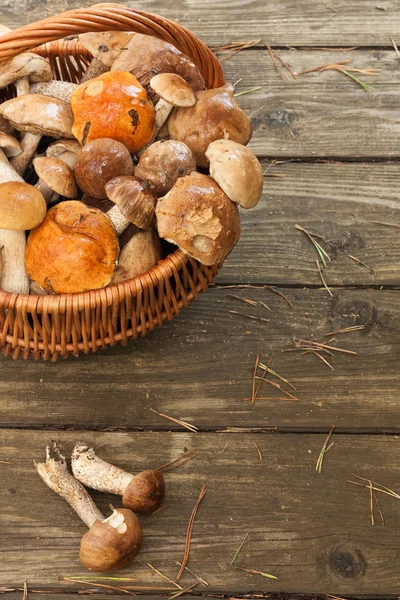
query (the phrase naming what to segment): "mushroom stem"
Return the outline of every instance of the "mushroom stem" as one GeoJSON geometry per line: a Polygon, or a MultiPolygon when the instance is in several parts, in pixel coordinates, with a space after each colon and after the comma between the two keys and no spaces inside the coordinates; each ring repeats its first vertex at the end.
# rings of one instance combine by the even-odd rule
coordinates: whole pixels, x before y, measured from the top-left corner
{"type": "Polygon", "coordinates": [[[48,206],[59,199],[60,195],[54,192],[43,180],[39,179],[35,186],[42,194],[48,206]]]}
{"type": "Polygon", "coordinates": [[[12,159],[11,162],[15,170],[22,176],[32,159],[35,153],[40,142],[42,136],[28,132],[26,132],[22,135],[21,142],[22,152],[12,159]]]}
{"type": "Polygon", "coordinates": [[[109,210],[106,214],[110,219],[114,226],[118,237],[126,230],[130,223],[130,221],[123,216],[118,206],[115,206],[109,210]]]}
{"type": "Polygon", "coordinates": [[[15,82],[17,96],[21,96],[30,93],[30,87],[29,76],[24,76],[26,77],[22,77],[15,82]]]}
{"type": "Polygon", "coordinates": [[[93,489],[118,495],[122,495],[132,479],[133,475],[109,463],[98,457],[93,449],[83,442],[75,444],[71,459],[72,470],[75,477],[83,484],[93,489]]]}
{"type": "Polygon", "coordinates": [[[46,463],[35,463],[36,470],[48,487],[67,501],[90,530],[96,521],[104,521],[105,517],[99,510],[83,485],[76,480],[69,471],[66,462],[65,456],[58,442],[52,440],[46,447],[46,463]]]}
{"type": "Polygon", "coordinates": [[[173,108],[173,105],[167,102],[161,98],[157,103],[155,107],[155,117],[156,129],[155,136],[159,131],[167,120],[173,108]]]}
{"type": "Polygon", "coordinates": [[[101,62],[95,58],[93,58],[89,66],[85,72],[80,80],[80,84],[84,83],[101,75],[108,71],[110,69],[101,62]]]}

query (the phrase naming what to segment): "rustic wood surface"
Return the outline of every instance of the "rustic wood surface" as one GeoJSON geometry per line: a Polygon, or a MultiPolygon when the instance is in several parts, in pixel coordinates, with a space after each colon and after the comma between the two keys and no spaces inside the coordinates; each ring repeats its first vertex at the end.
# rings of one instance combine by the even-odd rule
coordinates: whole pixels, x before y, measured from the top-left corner
{"type": "MultiPolygon", "coordinates": [[[[6,600],[20,600],[24,580],[36,600],[77,600],[82,593],[124,597],[98,585],[58,581],[59,576],[85,575],[77,559],[77,548],[84,529],[70,508],[40,483],[31,461],[43,458],[45,443],[55,436],[68,444],[82,438],[95,443],[103,457],[135,470],[162,465],[188,449],[196,451],[194,460],[167,474],[167,509],[143,520],[145,542],[141,558],[172,578],[176,575],[176,561],[182,559],[187,521],[203,482],[209,489],[196,519],[189,566],[210,583],[193,589],[185,597],[270,597],[295,600],[327,599],[326,594],[356,598],[398,598],[400,591],[399,500],[379,494],[385,526],[375,508],[375,526],[371,525],[369,490],[346,483],[353,471],[399,491],[398,449],[400,430],[400,332],[399,60],[391,41],[399,33],[400,11],[396,0],[270,0],[177,0],[172,3],[158,0],[125,3],[178,20],[214,47],[235,40],[259,40],[256,46],[223,61],[227,80],[239,81],[237,92],[262,87],[237,98],[255,125],[251,145],[266,170],[263,200],[254,211],[242,212],[243,234],[213,287],[175,320],[142,340],[92,355],[51,363],[0,359],[0,529],[1,548],[0,589],[6,600]],[[295,385],[296,402],[264,383],[253,406],[250,402],[255,355],[265,362],[274,353],[273,368],[295,385]],[[271,44],[295,73],[344,60],[357,69],[379,69],[378,77],[361,73],[356,76],[376,89],[370,94],[344,74],[331,70],[292,77],[287,70],[277,71],[264,44],[271,44]],[[281,351],[293,347],[293,338],[328,340],[325,334],[357,325],[365,326],[362,330],[336,335],[332,345],[358,353],[325,355],[334,371],[315,356],[281,351]],[[322,243],[331,259],[323,273],[333,297],[323,288],[315,261],[317,252],[296,224],[324,237],[322,243]],[[261,570],[279,577],[275,581],[228,566],[247,530],[250,535],[234,566],[261,570]],[[325,457],[322,475],[315,472],[316,460],[332,424],[334,445],[325,457]],[[198,426],[196,435],[152,412],[150,408],[198,426]],[[240,302],[231,294],[267,304],[272,311],[240,302]],[[263,285],[273,284],[291,300],[293,307],[263,285]],[[269,319],[269,323],[231,314],[232,310],[269,319]]],[[[85,4],[80,0],[1,0],[0,23],[14,27],[85,4]]],[[[139,581],[101,583],[158,587],[141,591],[148,600],[169,596],[168,583],[137,563],[121,574],[139,581]]],[[[116,498],[97,494],[96,499],[105,511],[116,498]]],[[[182,585],[194,582],[186,572],[182,585]]]]}

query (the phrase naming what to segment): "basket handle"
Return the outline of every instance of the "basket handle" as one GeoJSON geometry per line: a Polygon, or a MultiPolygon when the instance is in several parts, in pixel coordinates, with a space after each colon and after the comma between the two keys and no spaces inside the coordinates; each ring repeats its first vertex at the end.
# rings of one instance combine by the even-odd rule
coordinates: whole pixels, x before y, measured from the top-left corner
{"type": "Polygon", "coordinates": [[[130,31],[149,35],[159,38],[172,44],[192,59],[202,74],[208,88],[218,87],[224,84],[224,78],[221,63],[208,47],[191,32],[179,24],[160,16],[113,3],[101,3],[88,8],[82,8],[73,10],[35,22],[12,31],[0,37],[0,61],[49,42],[71,35],[94,31],[100,32],[113,30],[130,31]]]}

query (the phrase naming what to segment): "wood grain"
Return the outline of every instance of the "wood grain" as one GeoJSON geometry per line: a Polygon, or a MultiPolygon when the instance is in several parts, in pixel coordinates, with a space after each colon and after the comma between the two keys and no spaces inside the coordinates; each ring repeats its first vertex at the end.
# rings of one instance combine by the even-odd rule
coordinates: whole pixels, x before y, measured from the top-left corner
{"type": "MultiPolygon", "coordinates": [[[[398,562],[400,543],[396,525],[400,516],[400,501],[381,494],[379,498],[386,523],[384,527],[378,522],[373,528],[370,523],[368,490],[347,484],[353,472],[397,489],[399,476],[397,455],[398,439],[392,436],[349,436],[334,434],[334,445],[325,457],[322,474],[316,474],[315,464],[326,435],[227,435],[179,433],[89,434],[85,432],[84,437],[95,445],[100,455],[126,468],[140,469],[157,466],[180,455],[186,447],[196,452],[195,458],[184,466],[166,474],[167,508],[156,515],[142,518],[144,541],[141,558],[172,578],[177,574],[176,561],[182,559],[187,522],[202,484],[207,484],[208,492],[199,509],[194,526],[189,566],[209,583],[207,593],[234,593],[279,591],[313,593],[389,595],[398,592],[400,581],[398,562]],[[279,577],[275,582],[228,566],[247,530],[249,537],[234,566],[262,570],[279,577]],[[260,462],[254,443],[260,448],[264,461],[260,462]]],[[[68,505],[42,484],[34,470],[32,459],[42,459],[45,445],[53,433],[8,430],[1,433],[1,455],[16,464],[0,466],[3,484],[0,489],[2,554],[0,581],[8,586],[19,585],[25,578],[33,588],[79,589],[87,586],[58,582],[58,576],[88,575],[79,563],[77,553],[80,538],[85,529],[68,505]]],[[[134,585],[163,586],[166,582],[137,563],[120,573],[139,579],[134,585]]],[[[116,497],[96,494],[96,499],[103,510],[107,512],[109,502],[119,505],[116,497]]],[[[66,442],[68,451],[78,436],[76,432],[56,436],[66,442]]],[[[193,584],[191,576],[185,573],[181,585],[193,584]]]]}
{"type": "MultiPolygon", "coordinates": [[[[211,44],[258,37],[262,37],[269,43],[282,46],[316,45],[323,46],[389,46],[391,37],[395,36],[400,27],[400,21],[395,0],[360,0],[350,3],[345,0],[329,0],[325,2],[286,0],[269,2],[266,9],[265,4],[257,0],[204,0],[200,3],[195,0],[175,0],[172,4],[159,0],[137,0],[120,3],[168,17],[181,23],[211,44]]],[[[92,2],[83,3],[79,0],[53,0],[50,4],[44,0],[1,0],[1,20],[3,24],[13,28],[39,19],[85,5],[89,6],[92,2]]]]}
{"type": "MultiPolygon", "coordinates": [[[[265,289],[212,289],[175,320],[145,338],[127,346],[53,364],[30,361],[23,363],[2,358],[1,366],[0,421],[3,427],[131,428],[177,429],[175,424],[151,412],[149,407],[208,430],[217,430],[229,428],[277,427],[292,431],[303,430],[324,431],[334,423],[340,431],[400,431],[400,406],[398,401],[400,346],[400,295],[397,291],[335,290],[331,300],[325,290],[283,289],[293,303],[292,309],[278,296],[265,289]],[[274,352],[275,356],[273,367],[296,386],[299,402],[284,400],[257,401],[253,406],[243,399],[250,396],[253,368],[257,353],[264,362],[274,352]],[[358,324],[367,324],[367,330],[338,335],[334,345],[359,352],[357,356],[340,355],[328,357],[334,368],[333,372],[316,357],[280,351],[293,345],[292,338],[325,339],[323,334],[358,324]],[[227,297],[228,292],[263,301],[272,309],[270,313],[227,297]],[[230,313],[230,309],[270,318],[270,323],[253,321],[230,313]]],[[[260,396],[278,397],[283,395],[264,384],[260,396]]]]}

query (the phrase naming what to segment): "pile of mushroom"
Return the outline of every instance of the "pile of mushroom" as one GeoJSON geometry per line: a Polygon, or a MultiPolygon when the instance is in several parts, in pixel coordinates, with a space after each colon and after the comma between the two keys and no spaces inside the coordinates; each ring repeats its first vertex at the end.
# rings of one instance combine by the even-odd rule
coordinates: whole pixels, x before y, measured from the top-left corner
{"type": "Polygon", "coordinates": [[[39,294],[79,293],[126,281],[151,270],[171,249],[167,241],[206,266],[224,261],[240,237],[239,206],[252,209],[261,198],[263,179],[261,165],[247,146],[252,134],[252,122],[234,100],[234,86],[228,84],[216,89],[205,89],[204,79],[194,62],[169,43],[142,34],[110,32],[81,34],[78,39],[94,57],[79,84],[54,79],[49,60],[28,52],[0,62],[0,85],[9,99],[0,105],[0,291],[39,294]]]}

